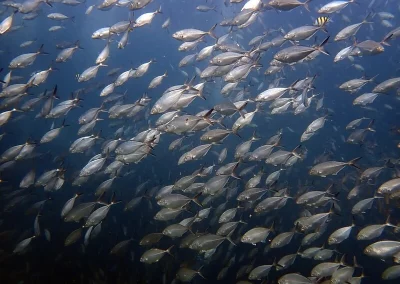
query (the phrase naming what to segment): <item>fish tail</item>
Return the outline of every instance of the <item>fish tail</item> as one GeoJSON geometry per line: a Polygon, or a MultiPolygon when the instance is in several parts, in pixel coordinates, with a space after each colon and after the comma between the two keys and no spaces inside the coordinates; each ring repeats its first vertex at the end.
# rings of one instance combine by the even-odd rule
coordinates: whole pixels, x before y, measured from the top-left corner
{"type": "Polygon", "coordinates": [[[232,241],[231,236],[233,234],[234,230],[232,231],[228,234],[226,238],[232,245],[236,246],[236,244],[232,241]]]}
{"type": "Polygon", "coordinates": [[[330,54],[330,53],[326,51],[323,47],[329,40],[330,36],[328,36],[316,49],[322,53],[329,56],[330,54]]]}
{"type": "Polygon", "coordinates": [[[392,38],[394,34],[393,33],[389,35],[382,40],[381,44],[388,46],[389,46],[391,45],[387,42],[392,38]]]}
{"type": "MultiPolygon", "coordinates": [[[[242,180],[242,178],[235,173],[233,171],[232,174],[230,176],[238,180],[242,180]]],[[[236,164],[238,165],[234,168],[236,169],[239,164],[236,164]]]]}
{"type": "Polygon", "coordinates": [[[360,160],[362,157],[357,157],[357,158],[350,160],[347,164],[354,167],[358,169],[360,169],[356,164],[356,162],[360,160]]]}
{"type": "Polygon", "coordinates": [[[368,21],[369,18],[373,18],[375,15],[375,13],[369,12],[363,20],[362,23],[367,24],[373,24],[373,22],[368,21]]]}
{"type": "Polygon", "coordinates": [[[355,255],[353,258],[353,265],[355,268],[359,268],[363,269],[363,267],[357,262],[356,257],[355,255]]]}
{"type": "Polygon", "coordinates": [[[346,265],[345,260],[345,258],[346,254],[343,254],[340,260],[340,264],[343,266],[347,266],[349,265],[346,265]]]}
{"type": "Polygon", "coordinates": [[[387,168],[395,168],[395,166],[391,161],[389,158],[385,163],[384,167],[385,166],[387,168]]]}
{"type": "Polygon", "coordinates": [[[212,108],[202,117],[208,122],[210,122],[210,119],[209,118],[212,113],[214,110],[214,108],[212,108]]]}
{"type": "Polygon", "coordinates": [[[38,50],[37,53],[40,54],[48,55],[50,53],[48,53],[44,51],[43,50],[44,44],[42,44],[38,50]]]}
{"type": "Polygon", "coordinates": [[[202,91],[198,91],[197,94],[198,97],[204,100],[206,100],[206,99],[202,93],[202,91]]]}
{"type": "Polygon", "coordinates": [[[53,90],[52,96],[53,98],[57,98],[58,100],[59,97],[57,95],[58,86],[56,84],[53,90]]]}
{"type": "Polygon", "coordinates": [[[369,79],[369,81],[374,82],[375,84],[375,79],[380,75],[378,74],[369,79]]]}
{"type": "Polygon", "coordinates": [[[217,39],[217,37],[214,33],[214,31],[217,26],[217,24],[215,24],[208,32],[208,33],[212,38],[217,39]]]}
{"type": "Polygon", "coordinates": [[[300,144],[296,146],[292,151],[292,153],[294,153],[303,146],[301,145],[303,144],[300,144]]]}
{"type": "Polygon", "coordinates": [[[310,12],[309,3],[313,0],[308,0],[304,2],[303,5],[305,9],[309,12],[310,12]]]}
{"type": "Polygon", "coordinates": [[[397,228],[397,226],[391,223],[390,224],[390,219],[391,215],[389,214],[387,217],[385,222],[386,226],[393,227],[393,228],[397,228]]]}
{"type": "Polygon", "coordinates": [[[174,246],[174,245],[170,246],[166,251],[166,253],[167,253],[173,257],[172,253],[171,252],[171,251],[174,246]]]}
{"type": "Polygon", "coordinates": [[[201,203],[200,203],[198,199],[202,194],[202,192],[199,193],[193,197],[192,201],[198,205],[198,206],[203,207],[201,203]]]}
{"type": "MultiPolygon", "coordinates": [[[[196,273],[201,277],[206,280],[206,279],[203,274],[199,271],[196,273]]],[[[202,267],[201,266],[201,268],[202,268],[202,267]]]]}
{"type": "Polygon", "coordinates": [[[374,124],[375,120],[376,119],[372,119],[369,124],[367,128],[367,130],[371,131],[372,132],[376,132],[375,129],[372,128],[374,124]]]}
{"type": "Polygon", "coordinates": [[[49,7],[53,7],[51,3],[50,4],[50,0],[46,0],[44,1],[49,7]]]}

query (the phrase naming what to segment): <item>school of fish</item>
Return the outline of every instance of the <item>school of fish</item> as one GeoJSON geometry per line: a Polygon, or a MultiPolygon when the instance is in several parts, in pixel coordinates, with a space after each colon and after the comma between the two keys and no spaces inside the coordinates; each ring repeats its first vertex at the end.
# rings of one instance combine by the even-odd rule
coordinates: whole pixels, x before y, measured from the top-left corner
{"type": "Polygon", "coordinates": [[[3,283],[252,283],[313,284],[400,283],[400,111],[400,80],[397,56],[384,57],[388,52],[395,54],[399,49],[400,25],[396,27],[400,6],[397,0],[228,0],[221,1],[92,0],[8,0],[0,2],[1,77],[0,102],[0,273],[3,283]],[[146,45],[173,45],[175,55],[150,54],[136,42],[136,33],[145,32],[146,45]],[[126,16],[106,27],[97,19],[88,29],[81,20],[97,14],[105,18],[117,10],[126,16]],[[15,45],[16,36],[35,22],[46,42],[24,33],[24,41],[15,45]],[[175,17],[175,8],[188,15],[201,15],[202,22],[187,22],[175,17]],[[134,85],[144,84],[147,91],[140,95],[134,85]],[[50,62],[46,69],[34,71],[41,62],[50,62]],[[161,32],[169,39],[164,42],[153,36],[161,32]],[[338,84],[329,76],[333,71],[342,81],[338,84]],[[63,40],[68,32],[76,36],[74,41],[63,40]],[[277,26],[272,17],[280,18],[284,24],[277,26]],[[162,70],[155,76],[148,76],[152,69],[162,70]],[[76,87],[63,80],[74,80],[76,87]]]}

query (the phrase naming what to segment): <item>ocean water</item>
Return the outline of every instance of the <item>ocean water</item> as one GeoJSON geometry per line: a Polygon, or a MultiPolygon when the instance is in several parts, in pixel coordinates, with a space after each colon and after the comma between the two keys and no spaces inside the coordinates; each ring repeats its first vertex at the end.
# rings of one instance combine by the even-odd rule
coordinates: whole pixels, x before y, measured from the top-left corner
{"type": "MultiPolygon", "coordinates": [[[[302,150],[308,149],[301,161],[281,172],[277,188],[289,187],[289,195],[295,198],[303,185],[313,185],[315,190],[324,190],[331,184],[335,184],[340,213],[333,215],[323,236],[310,246],[326,246],[345,255],[346,263],[352,265],[354,255],[367,276],[361,283],[398,283],[381,280],[382,271],[394,264],[392,258],[383,261],[363,254],[365,246],[379,240],[399,241],[399,234],[388,228],[375,241],[357,241],[354,235],[368,224],[383,224],[389,214],[393,224],[399,223],[398,200],[378,200],[370,211],[355,218],[357,224],[349,239],[336,246],[327,245],[328,236],[338,228],[351,225],[352,219],[351,209],[357,201],[373,196],[379,186],[394,177],[394,168],[384,171],[374,183],[369,185],[353,200],[347,200],[348,190],[358,183],[357,169],[347,167],[337,175],[324,178],[308,175],[315,159],[325,151],[332,151],[331,160],[348,161],[356,157],[362,157],[358,165],[363,169],[383,165],[389,157],[396,167],[399,157],[399,135],[393,132],[393,127],[399,127],[399,97],[395,90],[386,95],[380,95],[368,108],[352,105],[358,95],[371,91],[376,84],[398,76],[398,39],[391,39],[379,55],[356,57],[334,63],[333,58],[343,48],[367,39],[382,41],[387,33],[399,26],[399,4],[397,0],[379,1],[361,0],[331,15],[326,34],[319,30],[313,38],[299,43],[308,46],[321,43],[329,34],[330,39],[324,47],[331,56],[321,55],[309,62],[287,66],[278,74],[266,76],[264,72],[276,52],[295,43],[288,42],[262,53],[259,69],[252,69],[247,77],[240,82],[235,93],[245,87],[248,91],[244,98],[254,98],[280,78],[279,86],[288,86],[296,80],[316,75],[311,94],[317,95],[308,110],[295,116],[292,109],[282,114],[271,115],[267,102],[255,116],[251,125],[213,146],[208,154],[199,160],[178,165],[178,159],[185,151],[169,151],[168,146],[178,135],[163,132],[150,154],[137,164],[126,165],[120,177],[116,178],[103,200],[108,203],[113,192],[120,203],[112,206],[102,225],[101,233],[84,246],[83,236],[74,244],[65,247],[64,241],[71,232],[83,226],[84,222],[65,222],[60,216],[62,206],[76,193],[83,193],[76,203],[96,201],[95,190],[109,176],[104,174],[96,174],[80,187],[71,185],[79,172],[93,156],[100,153],[103,141],[114,138],[117,129],[123,127],[126,132],[122,138],[127,140],[154,126],[159,115],[150,115],[149,110],[168,87],[182,84],[194,76],[196,83],[205,82],[196,73],[195,67],[204,70],[212,57],[180,69],[177,64],[184,56],[198,52],[206,46],[215,44],[216,39],[206,35],[196,49],[186,52],[177,51],[181,43],[171,36],[176,31],[192,27],[206,32],[215,24],[238,15],[245,2],[234,4],[222,1],[176,0],[155,0],[142,9],[131,12],[125,7],[114,6],[105,12],[96,8],[88,15],[84,14],[88,6],[101,3],[89,0],[76,6],[53,2],[51,7],[40,3],[38,18],[23,21],[21,13],[15,13],[13,26],[24,25],[21,29],[0,35],[1,79],[9,70],[8,65],[17,55],[36,51],[42,45],[47,55],[39,55],[32,65],[12,71],[12,76],[21,76],[20,84],[27,82],[33,72],[55,66],[58,70],[51,72],[45,83],[28,89],[28,94],[13,106],[5,106],[2,110],[18,109],[24,102],[57,85],[59,98],[54,104],[70,99],[75,90],[86,88],[87,92],[79,94],[79,107],[73,108],[67,115],[55,119],[35,118],[43,103],[28,112],[15,112],[9,121],[0,127],[5,134],[0,143],[0,153],[29,140],[38,142],[51,127],[59,127],[64,120],[67,125],[56,139],[46,144],[37,144],[34,157],[17,161],[9,167],[1,164],[0,203],[0,277],[2,283],[177,283],[176,274],[180,267],[200,268],[206,280],[196,275],[191,283],[236,283],[240,281],[261,282],[247,280],[248,272],[238,278],[236,273],[244,266],[270,264],[284,256],[297,252],[304,234],[296,233],[289,245],[263,253],[266,245],[279,233],[291,231],[302,210],[292,199],[282,208],[257,217],[249,208],[238,213],[235,219],[243,218],[247,224],[237,228],[232,238],[237,245],[233,247],[225,240],[209,259],[194,250],[179,248],[180,239],[164,237],[154,247],[165,249],[174,244],[171,255],[166,255],[156,264],[145,264],[140,261],[141,255],[150,248],[138,245],[141,238],[150,233],[161,233],[166,226],[194,216],[201,208],[193,203],[176,220],[161,222],[152,218],[160,209],[153,196],[144,198],[133,211],[124,211],[125,204],[135,197],[150,192],[157,192],[161,187],[174,184],[179,178],[192,174],[197,169],[217,164],[217,153],[226,147],[229,152],[224,164],[235,161],[234,152],[237,145],[249,139],[255,130],[259,139],[252,144],[252,151],[282,129],[281,148],[290,151],[300,144],[302,150]],[[78,137],[78,118],[88,109],[101,106],[103,99],[99,95],[103,87],[116,79],[106,75],[113,68],[121,68],[117,74],[152,60],[156,60],[143,77],[129,79],[124,85],[115,88],[115,93],[126,94],[124,103],[133,103],[146,94],[151,98],[150,103],[133,118],[113,120],[105,113],[101,113],[92,134],[100,133],[101,139],[84,154],[69,153],[70,146],[78,137]],[[96,58],[108,41],[90,38],[95,30],[157,10],[160,6],[163,14],[156,14],[151,24],[136,28],[129,34],[129,44],[123,49],[116,48],[121,35],[111,36],[109,57],[94,79],[79,84],[76,76],[95,63],[96,58]],[[20,182],[31,169],[35,169],[37,178],[45,171],[61,167],[65,169],[65,182],[59,190],[49,191],[33,186],[20,192],[20,182]],[[374,119],[373,129],[359,146],[342,141],[351,133],[345,129],[348,122],[361,117],[374,119]],[[240,237],[252,227],[270,225],[274,219],[276,233],[271,234],[265,243],[254,245],[240,243],[240,237]],[[345,26],[361,22],[368,13],[373,13],[372,24],[364,24],[354,38],[337,43],[332,39],[345,26]],[[81,48],[65,63],[54,63],[59,50],[56,43],[78,41],[81,48]],[[329,113],[325,126],[308,141],[300,143],[300,135],[314,119],[329,113]],[[342,83],[351,79],[376,77],[354,95],[339,89],[342,83]],[[33,235],[33,224],[38,213],[41,234],[33,239],[24,254],[13,253],[17,243],[33,235]],[[111,255],[110,251],[118,242],[133,239],[122,256],[111,255]],[[158,88],[148,89],[150,80],[168,71],[168,75],[158,88]],[[58,22],[47,18],[48,13],[61,13],[75,19],[58,22]],[[234,255],[235,259],[224,279],[217,280],[217,275],[234,255]],[[378,12],[389,12],[395,17],[388,20],[394,27],[385,27],[378,12]],[[196,9],[200,5],[215,6],[215,11],[201,12],[196,9]],[[316,101],[324,96],[324,109],[316,111],[316,101]],[[60,24],[65,28],[56,32],[48,32],[49,27],[60,24]],[[29,211],[35,203],[47,199],[43,207],[29,211]],[[343,181],[345,174],[355,174],[357,180],[343,181]],[[36,40],[30,47],[21,48],[20,44],[29,40],[36,40]],[[172,21],[167,30],[160,27],[168,17],[172,21]],[[22,201],[9,206],[15,196],[23,197],[22,201]],[[137,187],[147,181],[144,190],[138,195],[137,187]],[[43,236],[46,228],[51,234],[50,242],[43,236]],[[247,257],[251,249],[258,249],[254,256],[247,257]],[[355,64],[362,65],[364,72],[355,68],[355,64]],[[343,14],[349,18],[350,22],[343,21],[343,14]],[[263,81],[262,90],[256,90],[263,81]]],[[[296,27],[313,24],[320,15],[317,11],[328,0],[314,0],[309,4],[310,12],[301,6],[290,11],[266,10],[259,13],[258,20],[247,28],[231,30],[230,41],[249,51],[248,41],[264,32],[282,29],[287,32],[296,27]]],[[[235,100],[234,93],[227,98],[219,94],[225,79],[217,77],[207,79],[203,93],[206,100],[197,98],[180,114],[195,114],[228,100],[235,100]]],[[[292,266],[282,271],[272,270],[262,283],[278,283],[278,279],[287,273],[299,273],[308,277],[311,271],[320,261],[302,259],[299,255],[292,266]]],[[[226,201],[226,210],[241,205],[238,201],[220,196],[211,203],[212,210],[209,218],[193,224],[192,232],[215,233],[220,225],[211,222],[214,210],[226,201]]],[[[237,180],[238,192],[243,191],[245,182],[261,169],[265,172],[261,182],[263,187],[268,175],[280,168],[260,162],[241,161],[238,171],[255,164],[252,174],[237,180]]],[[[199,137],[205,132],[187,134],[182,145],[190,145],[187,151],[201,144],[199,137]]],[[[229,130],[239,115],[225,118],[223,124],[229,130]]],[[[229,32],[229,28],[218,25],[214,33],[219,37],[229,32]]],[[[15,9],[1,5],[1,21],[15,9]]],[[[329,211],[330,205],[309,209],[313,214],[329,211]]],[[[272,31],[263,41],[269,41],[281,33],[272,31]]],[[[248,112],[255,110],[255,103],[249,103],[244,110],[248,112]]],[[[215,174],[216,165],[212,174],[195,182],[205,182],[215,174]]],[[[361,275],[361,268],[356,268],[355,276],[361,275]]],[[[116,157],[111,153],[108,164],[116,157]]],[[[215,124],[210,129],[223,127],[215,124]]],[[[199,200],[207,198],[204,193],[199,200]]]]}

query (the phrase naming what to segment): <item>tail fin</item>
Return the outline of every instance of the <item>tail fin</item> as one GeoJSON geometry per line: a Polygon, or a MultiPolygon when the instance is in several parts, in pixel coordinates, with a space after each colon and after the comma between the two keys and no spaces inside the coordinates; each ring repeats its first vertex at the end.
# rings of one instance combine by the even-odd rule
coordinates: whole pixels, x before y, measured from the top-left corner
{"type": "Polygon", "coordinates": [[[292,150],[292,154],[297,157],[300,158],[302,157],[300,156],[299,155],[296,151],[296,150],[300,149],[302,145],[300,144],[298,145],[292,150]]]}
{"type": "Polygon", "coordinates": [[[375,82],[375,79],[380,75],[378,74],[372,77],[373,78],[368,79],[368,81],[373,82],[375,82]]]}
{"type": "Polygon", "coordinates": [[[372,119],[367,128],[367,130],[368,130],[372,132],[376,132],[376,130],[372,128],[375,121],[376,120],[372,119]]]}
{"type": "Polygon", "coordinates": [[[200,272],[203,267],[202,265],[198,270],[197,273],[199,276],[206,280],[206,279],[202,273],[200,272]]]}
{"type": "Polygon", "coordinates": [[[198,205],[198,206],[203,207],[201,203],[200,203],[198,199],[202,194],[202,192],[199,193],[193,197],[192,201],[198,205]]]}
{"type": "Polygon", "coordinates": [[[43,48],[44,44],[42,44],[38,50],[37,53],[40,54],[48,55],[50,53],[48,53],[44,51],[43,52],[43,48]]]}
{"type": "Polygon", "coordinates": [[[309,5],[308,4],[313,0],[308,0],[304,2],[303,5],[305,9],[309,12],[310,12],[309,5]]]}
{"type": "Polygon", "coordinates": [[[362,157],[358,157],[354,159],[353,159],[346,163],[349,165],[354,167],[358,169],[360,169],[356,164],[356,162],[360,160],[362,157]]]}
{"type": "Polygon", "coordinates": [[[75,47],[80,49],[84,49],[84,48],[80,46],[80,42],[78,39],[74,44],[75,47]]]}
{"type": "Polygon", "coordinates": [[[384,167],[385,166],[387,168],[395,168],[395,166],[391,161],[389,158],[385,163],[384,167]]]}
{"type": "Polygon", "coordinates": [[[358,268],[364,268],[357,262],[356,257],[356,256],[353,256],[353,267],[358,268]]]}
{"type": "Polygon", "coordinates": [[[381,44],[388,46],[389,46],[391,45],[387,42],[393,37],[394,34],[391,34],[387,36],[382,40],[381,44]]]}
{"type": "Polygon", "coordinates": [[[174,245],[170,246],[166,251],[166,253],[167,253],[173,257],[172,253],[171,252],[171,251],[174,246],[174,245]]]}
{"type": "Polygon", "coordinates": [[[327,43],[330,37],[329,35],[317,48],[316,46],[316,50],[320,51],[322,53],[329,56],[330,55],[328,51],[324,50],[323,46],[327,43]]]}
{"type": "Polygon", "coordinates": [[[215,24],[208,32],[208,33],[212,38],[217,39],[217,37],[214,33],[214,31],[217,26],[217,24],[215,24]]]}
{"type": "Polygon", "coordinates": [[[228,234],[226,238],[229,242],[235,246],[237,245],[232,241],[231,236],[233,234],[234,230],[232,231],[228,234]]]}
{"type": "Polygon", "coordinates": [[[52,97],[57,98],[58,98],[57,93],[58,86],[56,85],[55,85],[52,95],[52,97]]]}
{"type": "MultiPolygon", "coordinates": [[[[50,4],[49,0],[45,0],[44,2],[50,7],[53,7],[51,3],[50,4]]],[[[18,10],[17,9],[17,11],[18,11],[18,10]]]]}
{"type": "Polygon", "coordinates": [[[373,13],[369,12],[363,20],[362,23],[365,24],[373,24],[373,22],[370,22],[369,23],[368,18],[370,18],[370,17],[372,13],[372,17],[373,19],[374,15],[373,13]]]}
{"type": "Polygon", "coordinates": [[[204,116],[203,114],[203,119],[208,123],[211,125],[213,125],[213,123],[210,119],[210,116],[214,110],[214,108],[211,108],[204,116]]]}
{"type": "Polygon", "coordinates": [[[298,79],[292,83],[289,88],[295,90],[294,87],[299,81],[299,79],[298,79]]]}

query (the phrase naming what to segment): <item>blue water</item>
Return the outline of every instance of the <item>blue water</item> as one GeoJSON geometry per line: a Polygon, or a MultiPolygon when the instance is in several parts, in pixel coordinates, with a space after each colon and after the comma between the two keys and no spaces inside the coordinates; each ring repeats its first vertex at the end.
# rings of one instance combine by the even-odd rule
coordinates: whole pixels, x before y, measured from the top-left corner
{"type": "MultiPolygon", "coordinates": [[[[39,17],[31,21],[23,21],[20,13],[15,14],[13,26],[24,25],[22,29],[0,36],[0,67],[4,68],[1,76],[6,75],[9,62],[18,55],[36,51],[42,43],[48,55],[39,55],[32,66],[13,71],[12,76],[22,76],[25,83],[33,71],[44,70],[53,64],[58,70],[51,73],[46,83],[28,90],[29,94],[16,106],[57,85],[59,99],[55,104],[68,99],[74,91],[99,84],[92,91],[81,95],[80,107],[72,109],[66,117],[55,119],[34,119],[42,104],[29,113],[13,113],[10,121],[1,127],[1,133],[7,133],[0,143],[0,153],[15,145],[23,144],[29,139],[37,142],[50,128],[53,122],[56,128],[65,120],[70,126],[63,129],[59,137],[50,143],[38,146],[34,152],[44,154],[37,158],[20,161],[0,173],[1,183],[0,206],[5,207],[9,200],[5,195],[19,189],[20,181],[30,169],[35,168],[37,177],[45,171],[62,166],[66,169],[64,186],[58,191],[49,193],[38,187],[32,187],[25,192],[27,199],[9,211],[0,210],[0,232],[12,231],[11,237],[0,238],[0,278],[8,283],[171,283],[181,265],[197,269],[204,264],[202,272],[208,280],[195,276],[194,283],[235,283],[248,277],[235,278],[239,267],[256,261],[255,265],[269,264],[285,255],[297,252],[302,236],[297,233],[290,245],[263,255],[265,244],[256,245],[259,251],[255,259],[245,258],[238,260],[254,246],[239,243],[240,236],[254,226],[264,224],[266,216],[252,218],[246,228],[238,227],[233,239],[238,243],[230,255],[236,254],[236,262],[224,280],[216,281],[217,275],[227,262],[228,242],[224,242],[210,261],[188,249],[178,249],[179,242],[164,237],[156,247],[165,249],[174,244],[173,257],[166,255],[158,264],[146,265],[138,261],[146,249],[138,245],[138,241],[148,233],[161,232],[169,223],[154,221],[153,217],[160,208],[154,200],[145,200],[132,212],[123,212],[124,204],[132,199],[139,184],[149,179],[148,189],[172,184],[181,177],[190,174],[202,165],[209,166],[217,162],[217,157],[211,152],[229,148],[226,163],[234,161],[234,150],[238,144],[248,139],[255,129],[261,139],[253,143],[252,149],[262,145],[268,138],[283,129],[282,148],[292,150],[299,144],[301,134],[312,121],[327,112],[315,112],[315,100],[306,112],[296,116],[292,112],[274,116],[269,114],[268,104],[254,118],[255,127],[247,127],[240,131],[241,138],[231,134],[221,145],[214,145],[208,155],[200,160],[178,166],[177,161],[183,152],[168,152],[168,145],[179,136],[172,134],[163,134],[152,154],[139,163],[126,166],[134,173],[115,180],[112,189],[123,203],[112,207],[104,222],[101,234],[84,249],[82,239],[70,247],[64,247],[65,237],[83,224],[62,222],[59,217],[63,204],[77,192],[85,193],[80,201],[94,201],[93,191],[108,177],[102,174],[78,188],[71,185],[76,175],[87,163],[89,159],[100,152],[102,140],[86,154],[72,154],[68,152],[71,143],[77,139],[78,119],[85,111],[101,104],[100,90],[115,79],[106,75],[114,67],[122,68],[117,74],[154,59],[147,74],[137,79],[131,78],[122,86],[115,89],[116,94],[127,92],[125,103],[133,103],[147,93],[152,99],[148,107],[135,118],[122,120],[123,127],[132,126],[134,130],[127,139],[152,126],[159,116],[147,116],[150,108],[168,87],[180,84],[189,79],[180,70],[186,71],[190,78],[196,74],[194,67],[205,70],[209,59],[180,69],[177,64],[183,57],[196,51],[178,52],[180,42],[172,38],[172,33],[187,27],[208,31],[214,24],[238,14],[243,4],[224,5],[223,1],[181,1],[155,0],[143,9],[134,12],[134,19],[145,12],[154,12],[161,4],[162,14],[157,14],[151,24],[135,29],[129,36],[129,43],[125,49],[117,49],[118,36],[112,38],[110,56],[106,63],[108,67],[100,68],[96,78],[88,82],[78,84],[76,76],[95,63],[96,57],[106,44],[105,40],[92,39],[91,34],[96,30],[130,18],[128,8],[114,7],[104,12],[94,8],[90,15],[85,15],[86,8],[99,2],[88,1],[75,7],[54,3],[52,8],[41,3],[39,17]],[[18,242],[32,235],[33,223],[37,212],[28,215],[25,211],[35,203],[50,197],[39,217],[41,228],[51,231],[51,243],[42,236],[33,240],[29,251],[21,256],[11,253],[18,242]],[[52,63],[59,52],[54,45],[64,41],[73,42],[77,40],[83,49],[76,51],[71,60],[60,64],[52,63]],[[119,242],[133,237],[128,253],[120,258],[109,255],[110,249],[119,242]],[[148,85],[153,78],[163,74],[167,70],[169,75],[157,89],[148,90],[148,85]],[[61,23],[48,19],[46,15],[55,12],[75,17],[74,21],[67,20],[61,23]],[[216,6],[216,10],[203,13],[196,10],[197,5],[216,6]],[[48,31],[50,26],[61,24],[65,29],[52,33],[48,31]],[[160,26],[169,16],[172,22],[167,31],[160,26]],[[21,43],[35,39],[35,43],[26,48],[19,48],[21,43]]],[[[355,201],[347,201],[345,187],[352,189],[353,182],[342,183],[343,174],[323,179],[309,176],[308,172],[317,156],[331,148],[331,140],[335,145],[333,160],[346,161],[362,155],[361,168],[383,165],[386,158],[398,159],[397,145],[400,139],[389,130],[394,126],[398,126],[400,101],[395,93],[379,96],[371,106],[373,110],[351,105],[355,97],[371,90],[375,84],[398,75],[398,39],[391,40],[383,53],[375,56],[356,57],[354,63],[364,66],[365,72],[358,71],[348,59],[333,64],[333,57],[342,49],[352,44],[352,40],[337,43],[332,40],[341,29],[353,23],[361,22],[368,12],[386,11],[396,16],[390,20],[394,28],[383,27],[379,17],[375,15],[372,25],[363,25],[356,36],[357,42],[371,38],[379,43],[388,32],[399,25],[399,10],[397,1],[375,1],[374,10],[368,9],[369,0],[361,0],[359,5],[351,4],[340,12],[331,16],[332,22],[326,27],[331,38],[325,48],[332,56],[320,55],[311,62],[284,68],[284,72],[269,77],[263,74],[276,52],[292,43],[266,51],[262,57],[260,70],[253,69],[241,87],[248,86],[252,99],[259,93],[256,83],[249,84],[253,76],[264,83],[263,92],[276,77],[283,77],[279,86],[287,86],[298,79],[317,74],[313,92],[324,97],[324,108],[333,111],[324,128],[301,146],[309,151],[307,157],[286,172],[281,172],[280,189],[287,185],[295,196],[299,185],[314,182],[316,190],[322,190],[332,183],[339,187],[342,212],[340,216],[334,216],[325,235],[312,246],[322,246],[331,232],[338,228],[349,225],[352,219],[350,211],[355,201]],[[375,119],[375,133],[369,133],[362,146],[342,142],[351,133],[344,129],[350,121],[363,116],[375,119]],[[339,85],[348,80],[365,76],[369,78],[379,74],[375,83],[369,83],[355,95],[339,90],[339,85]],[[342,21],[342,13],[350,18],[351,23],[342,21]]],[[[272,10],[262,12],[258,20],[248,28],[238,32],[243,39],[232,33],[232,37],[245,49],[249,49],[247,44],[251,39],[267,30],[283,28],[286,32],[301,25],[311,25],[319,14],[315,11],[329,0],[310,2],[311,13],[300,7],[286,13],[272,10]]],[[[386,262],[364,256],[362,252],[367,243],[357,241],[353,232],[351,238],[334,249],[347,255],[346,262],[351,264],[353,254],[364,267],[366,276],[362,283],[381,283],[381,272],[392,264],[391,259],[386,262]]],[[[224,83],[220,77],[206,83],[204,94],[206,101],[197,98],[184,112],[194,114],[201,110],[208,109],[225,100],[219,92],[224,83]]],[[[389,206],[382,202],[360,219],[360,226],[383,223],[390,212],[394,224],[399,220],[398,205],[392,201],[389,206]]],[[[284,209],[266,215],[274,218],[278,232],[290,231],[300,210],[290,199],[284,209]]],[[[282,272],[270,272],[269,283],[277,283],[277,279],[284,274],[297,272],[307,276],[318,262],[297,258],[295,265],[282,272]]],[[[111,121],[106,113],[102,113],[94,131],[106,139],[112,138],[117,127],[110,126],[111,121]]],[[[392,177],[388,170],[381,175],[375,185],[369,186],[357,200],[371,197],[378,186],[392,177]]],[[[218,226],[208,226],[209,219],[193,225],[193,231],[215,233],[218,226]]],[[[202,133],[185,138],[183,145],[193,142],[192,148],[199,145],[202,133]]],[[[317,37],[301,43],[308,46],[321,42],[327,35],[318,31],[317,37]]],[[[262,166],[268,174],[279,168],[258,162],[254,175],[262,166]]],[[[380,239],[398,240],[398,235],[387,229],[380,239]]],[[[205,41],[198,46],[197,51],[216,41],[207,35],[205,41]]],[[[219,37],[228,32],[228,28],[218,26],[215,32],[219,37]]],[[[223,119],[228,128],[235,122],[236,117],[223,119]]],[[[224,198],[220,197],[212,205],[213,209],[224,202],[224,198]]],[[[185,211],[175,223],[194,214],[185,211]]],[[[236,207],[238,203],[233,198],[225,209],[236,207]]],[[[0,16],[1,21],[12,12],[10,8],[0,16]]],[[[252,112],[255,104],[249,104],[245,109],[252,112]]],[[[265,39],[270,40],[278,34],[274,32],[265,39]]],[[[254,164],[243,163],[239,170],[254,164]]],[[[193,205],[190,210],[195,213],[198,208],[193,205]]],[[[243,181],[239,181],[239,189],[243,189],[243,181]]],[[[347,174],[355,169],[346,169],[347,174]]]]}

